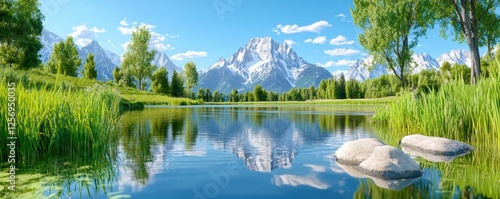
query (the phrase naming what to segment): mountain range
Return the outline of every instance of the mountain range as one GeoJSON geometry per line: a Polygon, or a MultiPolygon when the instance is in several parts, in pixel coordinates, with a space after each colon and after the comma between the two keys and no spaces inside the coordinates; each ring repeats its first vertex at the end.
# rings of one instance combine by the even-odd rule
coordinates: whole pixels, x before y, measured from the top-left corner
{"type": "MultiPolygon", "coordinates": [[[[233,88],[243,92],[253,90],[255,85],[261,84],[264,89],[279,92],[286,92],[295,87],[300,88],[312,86],[318,86],[321,80],[339,76],[343,73],[347,79],[354,79],[360,81],[391,73],[383,65],[375,65],[369,69],[373,62],[373,58],[369,56],[359,60],[352,64],[347,71],[337,71],[332,74],[326,69],[310,63],[300,57],[293,51],[292,46],[285,43],[281,44],[269,37],[251,39],[245,46],[240,48],[228,59],[221,58],[206,70],[199,70],[199,87],[208,88],[213,91],[218,90],[223,93],[229,93],[233,88]]],[[[93,41],[89,44],[77,49],[82,60],[82,67],[88,54],[93,53],[98,73],[97,79],[103,81],[113,80],[112,71],[121,64],[121,57],[113,52],[102,48],[98,41],[93,41]]],[[[470,53],[463,50],[453,50],[435,59],[426,53],[412,55],[413,74],[425,70],[437,70],[442,63],[446,61],[452,64],[456,63],[470,65],[470,53]]],[[[40,37],[43,47],[39,54],[43,64],[49,60],[54,44],[64,40],[56,34],[44,29],[40,37]]],[[[171,76],[173,70],[182,71],[181,67],[176,66],[164,52],[158,51],[152,63],[158,66],[166,68],[171,76]]]]}
{"type": "Polygon", "coordinates": [[[322,79],[331,78],[331,74],[325,69],[309,63],[295,53],[290,45],[286,44],[279,44],[269,37],[263,38],[253,38],[243,47],[239,49],[228,59],[222,58],[200,75],[199,82],[200,87],[218,90],[224,93],[228,93],[233,89],[244,91],[252,90],[255,85],[261,84],[265,89],[277,92],[286,92],[295,87],[302,87],[317,86],[322,79]]]}
{"type": "MultiPolygon", "coordinates": [[[[425,53],[412,55],[412,74],[418,73],[423,70],[438,70],[442,63],[447,62],[451,64],[465,64],[470,67],[470,52],[463,50],[452,50],[451,52],[442,54],[441,56],[436,59],[432,58],[429,54],[425,53]]],[[[338,77],[342,74],[344,74],[346,79],[354,79],[360,81],[364,81],[368,79],[375,78],[385,74],[392,74],[394,73],[383,66],[379,64],[373,64],[373,57],[369,56],[360,60],[357,60],[357,62],[349,67],[349,70],[345,71],[337,71],[332,74],[334,77],[338,77]],[[370,71],[370,66],[372,66],[370,71]]]]}
{"type": "MultiPolygon", "coordinates": [[[[121,64],[121,58],[122,57],[111,51],[103,49],[101,45],[97,41],[93,40],[87,45],[80,48],[76,46],[77,50],[82,61],[82,65],[80,69],[82,68],[86,58],[87,58],[88,54],[93,53],[94,55],[94,60],[96,64],[96,69],[98,73],[97,79],[103,81],[113,80],[112,72],[115,68],[121,64]]],[[[49,59],[51,55],[53,49],[53,45],[65,40],[54,33],[44,29],[40,37],[43,47],[39,53],[42,63],[46,63],[49,59]]],[[[169,72],[175,70],[179,71],[183,69],[174,64],[164,52],[158,51],[152,63],[158,66],[162,67],[166,67],[169,72]]],[[[171,75],[172,73],[168,74],[171,75]]]]}

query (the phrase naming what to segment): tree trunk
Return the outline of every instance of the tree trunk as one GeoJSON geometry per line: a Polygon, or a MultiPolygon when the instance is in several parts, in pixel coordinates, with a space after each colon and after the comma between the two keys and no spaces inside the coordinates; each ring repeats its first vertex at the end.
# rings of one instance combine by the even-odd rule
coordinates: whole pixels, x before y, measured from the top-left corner
{"type": "Polygon", "coordinates": [[[462,32],[469,47],[471,58],[471,84],[476,84],[476,80],[478,80],[480,76],[480,65],[479,42],[478,28],[477,23],[476,12],[475,8],[476,0],[468,0],[470,1],[462,0],[463,1],[455,0],[451,1],[454,6],[462,32]]]}

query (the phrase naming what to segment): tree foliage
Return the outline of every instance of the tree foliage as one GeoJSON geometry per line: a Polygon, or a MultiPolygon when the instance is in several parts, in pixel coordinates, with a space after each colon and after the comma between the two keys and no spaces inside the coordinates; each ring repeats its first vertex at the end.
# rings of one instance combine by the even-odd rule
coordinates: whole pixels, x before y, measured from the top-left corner
{"type": "Polygon", "coordinates": [[[183,97],[184,95],[184,81],[181,75],[174,70],[172,77],[171,86],[170,92],[171,90],[171,96],[176,97],[183,97]]]}
{"type": "Polygon", "coordinates": [[[94,59],[94,54],[90,53],[86,59],[86,63],[84,65],[82,74],[84,78],[89,79],[95,79],[97,78],[97,74],[96,65],[94,59]]]}
{"type": "Polygon", "coordinates": [[[39,9],[40,4],[38,0],[19,0],[15,1],[11,0],[2,0],[0,7],[0,66],[4,66],[19,69],[27,69],[37,67],[41,64],[38,55],[39,50],[43,47],[40,41],[39,36],[41,35],[43,27],[42,20],[45,18],[39,9]]]}
{"type": "Polygon", "coordinates": [[[451,27],[454,39],[460,42],[466,42],[469,47],[471,55],[471,64],[470,83],[475,84],[481,73],[481,69],[479,47],[493,43],[498,40],[499,35],[498,28],[499,28],[498,21],[500,17],[495,12],[496,8],[500,5],[500,0],[447,0],[445,4],[442,0],[432,0],[433,4],[428,7],[437,9],[436,16],[440,21],[442,29],[442,36],[446,38],[447,30],[451,27]]]}
{"type": "Polygon", "coordinates": [[[384,65],[394,73],[400,80],[403,87],[405,86],[405,76],[411,72],[410,65],[412,52],[411,49],[417,46],[419,38],[425,34],[427,30],[433,23],[433,9],[430,8],[428,1],[412,0],[354,0],[355,7],[351,11],[355,25],[359,26],[364,31],[359,37],[360,44],[368,50],[369,54],[374,56],[374,64],[379,63],[384,65]]]}
{"type": "Polygon", "coordinates": [[[184,73],[186,81],[186,89],[188,93],[191,93],[192,88],[198,85],[198,74],[195,63],[191,61],[188,61],[184,66],[184,73]]]}
{"type": "Polygon", "coordinates": [[[65,75],[77,77],[77,71],[81,64],[81,58],[80,58],[72,37],[68,36],[65,42],[62,41],[54,45],[53,51],[49,60],[46,66],[48,71],[52,73],[59,73],[65,75]]]}
{"type": "Polygon", "coordinates": [[[144,85],[143,81],[147,78],[151,78],[152,74],[156,69],[155,65],[151,64],[156,54],[156,50],[149,51],[149,45],[151,37],[150,33],[146,27],[141,27],[133,31],[131,41],[127,48],[127,52],[123,56],[122,71],[126,71],[136,79],[138,83],[141,90],[144,90],[144,85]]]}
{"type": "Polygon", "coordinates": [[[156,70],[152,77],[152,86],[153,92],[160,94],[169,94],[169,90],[168,73],[166,68],[165,67],[161,67],[157,70],[156,70]]]}

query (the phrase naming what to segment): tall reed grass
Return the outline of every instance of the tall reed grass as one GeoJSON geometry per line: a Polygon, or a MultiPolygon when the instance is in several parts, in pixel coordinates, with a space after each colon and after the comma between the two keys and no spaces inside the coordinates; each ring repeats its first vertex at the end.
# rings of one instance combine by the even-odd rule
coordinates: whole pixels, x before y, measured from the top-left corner
{"type": "MultiPolygon", "coordinates": [[[[60,89],[33,89],[27,88],[21,84],[17,84],[15,91],[16,95],[16,131],[17,143],[16,150],[17,156],[16,161],[17,165],[31,164],[48,157],[63,157],[70,158],[76,156],[89,156],[93,154],[106,154],[110,143],[117,140],[117,132],[116,128],[119,118],[119,105],[120,99],[111,89],[98,86],[84,90],[60,89]]],[[[8,91],[7,84],[1,84],[0,89],[0,128],[0,161],[6,162],[9,151],[6,144],[8,135],[7,126],[8,113],[7,100],[8,91]]]]}
{"type": "Polygon", "coordinates": [[[403,136],[416,133],[433,136],[438,136],[462,141],[470,144],[476,148],[472,155],[460,158],[451,163],[452,167],[446,164],[436,164],[439,169],[446,171],[443,175],[447,180],[464,189],[468,186],[474,187],[478,192],[484,193],[490,197],[499,198],[500,194],[497,189],[500,185],[500,76],[500,59],[491,67],[497,67],[498,73],[492,73],[490,77],[482,79],[475,85],[467,85],[460,81],[453,82],[443,85],[439,91],[421,95],[417,98],[412,94],[406,94],[398,100],[379,109],[371,120],[377,123],[387,124],[388,132],[380,133],[380,137],[392,145],[397,145],[403,136]]]}

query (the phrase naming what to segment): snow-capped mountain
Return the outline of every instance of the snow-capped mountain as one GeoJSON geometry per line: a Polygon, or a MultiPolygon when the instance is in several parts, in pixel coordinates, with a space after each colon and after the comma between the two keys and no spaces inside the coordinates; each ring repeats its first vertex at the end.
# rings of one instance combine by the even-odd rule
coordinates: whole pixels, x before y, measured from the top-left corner
{"type": "Polygon", "coordinates": [[[40,58],[42,62],[42,63],[46,63],[50,58],[54,45],[62,41],[64,41],[65,40],[54,33],[50,32],[45,29],[42,30],[42,35],[40,36],[40,40],[43,46],[41,50],[39,52],[40,58]]]}
{"type": "Polygon", "coordinates": [[[183,70],[182,69],[174,64],[164,52],[162,52],[158,51],[155,56],[154,61],[153,59],[152,64],[154,64],[159,67],[166,67],[167,70],[170,77],[172,75],[174,70],[179,71],[183,70]]]}
{"type": "Polygon", "coordinates": [[[105,52],[107,55],[107,56],[115,66],[119,66],[121,63],[121,56],[118,55],[111,51],[107,50],[105,50],[105,52]]]}
{"type": "Polygon", "coordinates": [[[445,53],[438,58],[437,61],[439,64],[440,65],[441,65],[446,61],[450,63],[452,65],[456,63],[461,64],[465,64],[470,67],[471,65],[471,63],[470,52],[464,50],[456,49],[458,50],[453,50],[449,53],[445,53]]]}
{"type": "Polygon", "coordinates": [[[347,80],[348,79],[354,79],[358,81],[363,81],[369,79],[378,77],[384,74],[388,74],[389,71],[383,66],[379,64],[373,65],[374,57],[370,56],[363,59],[359,60],[354,64],[350,66],[348,71],[345,75],[347,80]]]}
{"type": "MultiPolygon", "coordinates": [[[[85,62],[85,60],[90,53],[94,53],[94,60],[96,64],[96,69],[98,73],[97,79],[103,81],[113,80],[112,72],[116,66],[120,66],[121,62],[121,56],[116,54],[111,51],[103,49],[101,45],[97,41],[93,41],[89,44],[81,48],[77,46],[77,50],[82,61],[82,67],[85,62]]],[[[40,38],[43,45],[43,49],[39,52],[42,62],[42,63],[46,63],[49,59],[53,50],[53,45],[65,40],[54,33],[44,29],[40,38]]],[[[152,63],[160,67],[166,67],[169,72],[169,75],[171,75],[174,69],[178,71],[182,70],[182,68],[176,66],[168,57],[165,53],[161,52],[157,52],[156,56],[152,63]]]]}
{"type": "Polygon", "coordinates": [[[245,46],[241,48],[228,59],[222,58],[214,64],[205,72],[200,75],[200,87],[218,90],[224,93],[228,93],[233,89],[244,91],[252,90],[255,85],[260,84],[266,89],[278,92],[287,92],[293,87],[307,87],[311,85],[317,86],[322,79],[331,78],[331,74],[325,69],[314,65],[307,62],[296,54],[288,44],[280,44],[276,42],[269,37],[263,38],[252,38],[245,46]]]}
{"type": "Polygon", "coordinates": [[[412,57],[412,65],[411,63],[412,69],[412,73],[418,73],[424,70],[438,70],[440,66],[440,64],[436,60],[426,53],[421,53],[423,54],[413,54],[412,57]]]}
{"type": "MultiPolygon", "coordinates": [[[[425,53],[412,55],[412,75],[420,72],[423,70],[438,70],[442,63],[446,61],[452,64],[456,64],[454,63],[470,65],[470,56],[469,52],[462,50],[453,50],[449,53],[445,53],[437,59],[432,58],[429,54],[425,53]]],[[[360,81],[364,81],[368,79],[379,77],[385,74],[393,74],[393,72],[387,69],[382,65],[375,65],[370,71],[369,69],[373,64],[373,57],[366,57],[365,59],[359,60],[354,64],[350,66],[349,70],[345,73],[346,79],[354,79],[360,81]]]]}
{"type": "MultiPolygon", "coordinates": [[[[109,53],[101,47],[97,41],[93,40],[91,43],[86,46],[81,48],[79,54],[82,60],[82,65],[85,64],[85,60],[90,53],[94,54],[94,60],[96,64],[96,68],[98,76],[97,75],[97,80],[107,81],[113,79],[112,72],[117,65],[115,65],[108,55],[109,53]]],[[[111,57],[115,57],[115,58],[119,55],[112,55],[111,53],[111,57]]]]}

